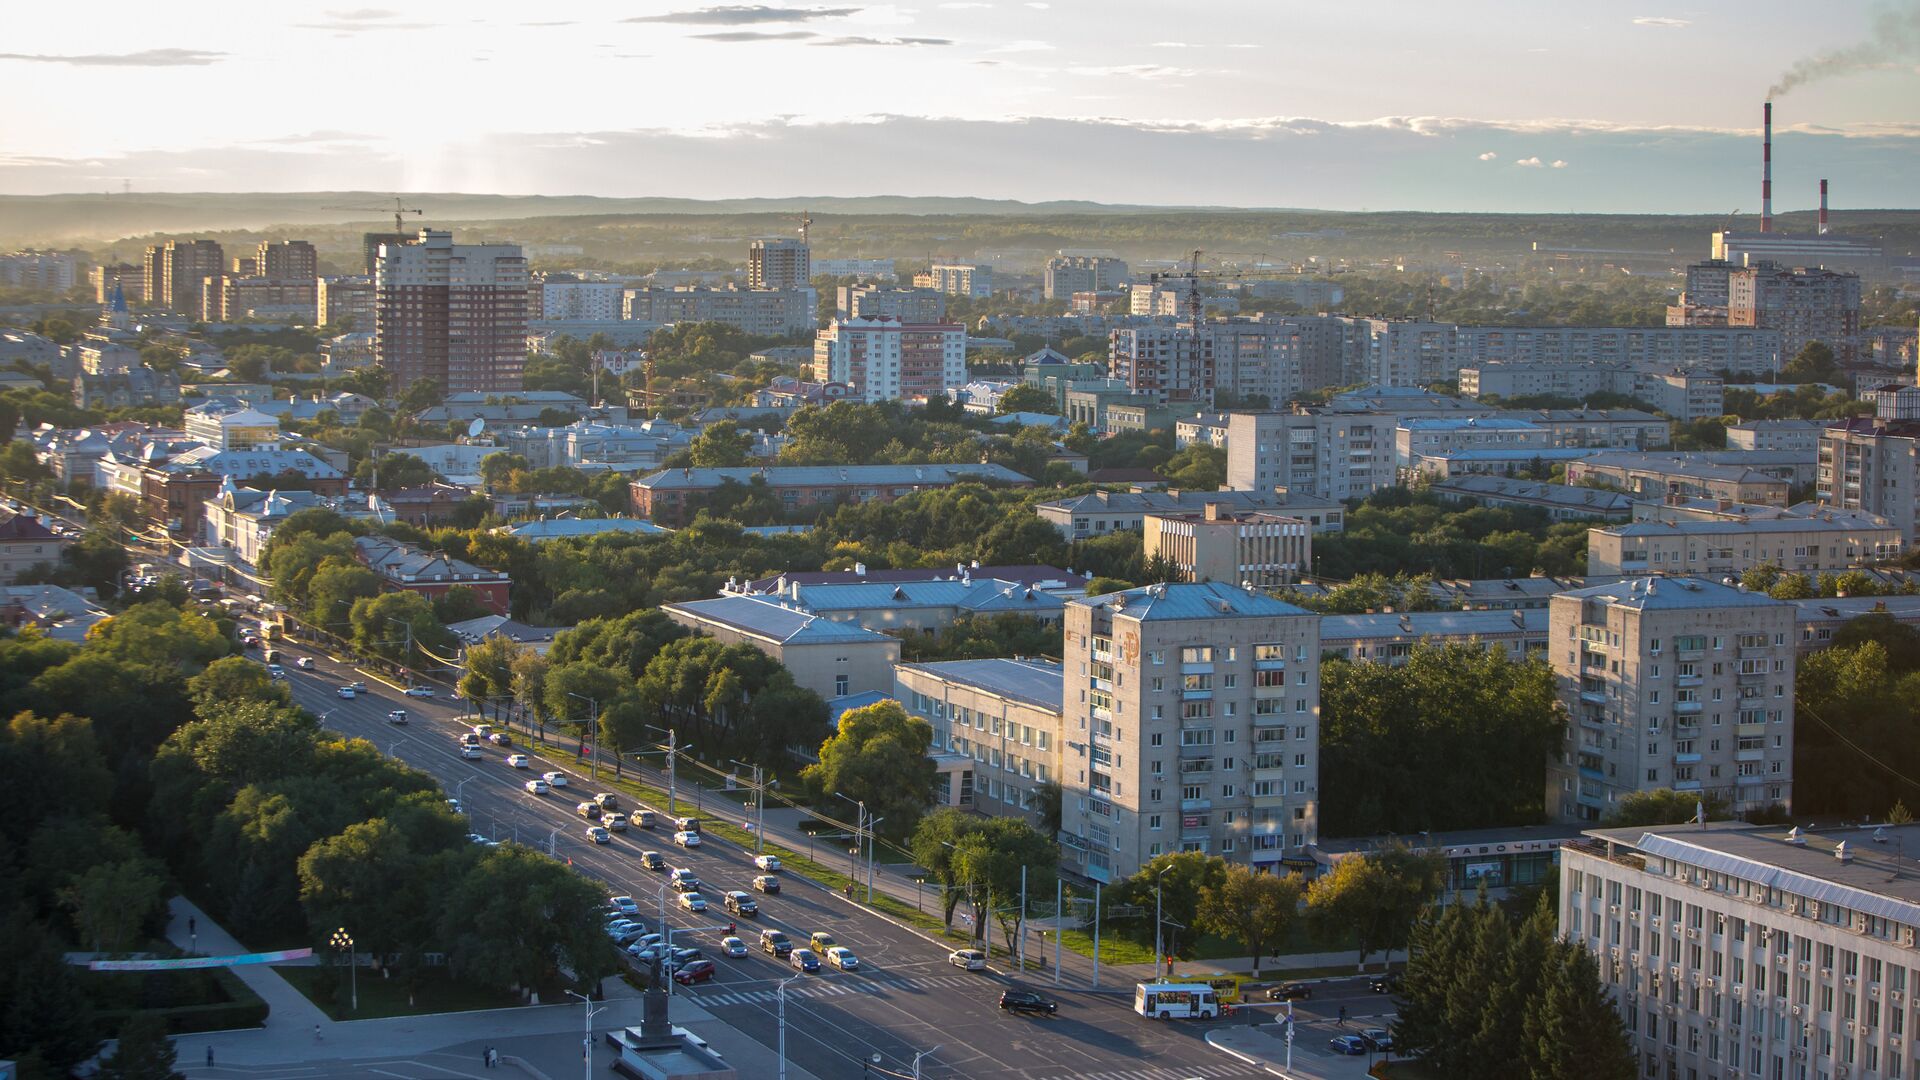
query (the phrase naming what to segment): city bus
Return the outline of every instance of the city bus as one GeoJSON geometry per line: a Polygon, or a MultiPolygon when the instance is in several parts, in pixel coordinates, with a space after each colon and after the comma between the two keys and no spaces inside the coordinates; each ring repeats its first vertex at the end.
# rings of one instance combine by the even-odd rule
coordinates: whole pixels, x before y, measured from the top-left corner
{"type": "Polygon", "coordinates": [[[1178,983],[1157,982],[1136,984],[1135,1009],[1137,1014],[1145,1017],[1163,1019],[1194,1018],[1216,1018],[1220,1013],[1220,1003],[1212,986],[1202,983],[1178,983]]]}
{"type": "Polygon", "coordinates": [[[1205,982],[1214,989],[1217,1000],[1224,1005],[1238,1004],[1243,998],[1243,986],[1252,981],[1251,976],[1235,973],[1216,972],[1188,977],[1196,981],[1205,982]]]}

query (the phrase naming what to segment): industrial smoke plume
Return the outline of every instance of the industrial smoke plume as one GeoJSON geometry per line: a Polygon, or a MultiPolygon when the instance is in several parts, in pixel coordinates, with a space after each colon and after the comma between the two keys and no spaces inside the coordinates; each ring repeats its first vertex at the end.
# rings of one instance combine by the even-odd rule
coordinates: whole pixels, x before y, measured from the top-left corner
{"type": "Polygon", "coordinates": [[[1874,15],[1872,37],[1867,41],[1802,59],[1794,63],[1768,91],[1768,99],[1776,98],[1803,84],[1834,76],[1853,73],[1920,57],[1920,0],[1903,0],[1896,6],[1884,8],[1874,15]]]}

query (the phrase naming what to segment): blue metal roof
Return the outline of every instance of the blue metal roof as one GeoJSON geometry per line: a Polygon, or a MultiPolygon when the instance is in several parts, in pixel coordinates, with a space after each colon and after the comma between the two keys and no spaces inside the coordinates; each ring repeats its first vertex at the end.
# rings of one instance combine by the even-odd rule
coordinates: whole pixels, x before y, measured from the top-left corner
{"type": "Polygon", "coordinates": [[[1321,621],[1322,643],[1351,640],[1386,638],[1420,639],[1425,637],[1457,638],[1519,634],[1545,636],[1549,625],[1549,611],[1541,608],[1503,610],[1447,611],[1326,616],[1321,621]]]}
{"type": "Polygon", "coordinates": [[[645,519],[629,518],[608,518],[592,519],[562,518],[518,523],[508,528],[506,532],[517,538],[532,541],[569,537],[589,536],[615,532],[653,535],[666,534],[673,531],[645,519]]]}
{"type": "Polygon", "coordinates": [[[898,665],[898,670],[919,672],[943,681],[1058,712],[1063,708],[1064,670],[1062,664],[1035,659],[988,658],[898,665]]]}
{"type": "Polygon", "coordinates": [[[1076,600],[1070,603],[1108,608],[1136,620],[1217,619],[1235,617],[1268,617],[1313,616],[1312,612],[1261,593],[1218,582],[1170,583],[1148,586],[1076,600]]]}
{"type": "Polygon", "coordinates": [[[1702,578],[1680,577],[1641,577],[1569,591],[1561,595],[1582,599],[1598,599],[1638,610],[1693,608],[1714,608],[1736,606],[1790,606],[1784,601],[1777,600],[1762,593],[1748,591],[1702,578]]]}
{"type": "Polygon", "coordinates": [[[668,604],[663,606],[746,633],[771,639],[784,644],[885,641],[890,640],[884,635],[850,622],[838,622],[760,597],[729,595],[711,599],[668,604]]]}

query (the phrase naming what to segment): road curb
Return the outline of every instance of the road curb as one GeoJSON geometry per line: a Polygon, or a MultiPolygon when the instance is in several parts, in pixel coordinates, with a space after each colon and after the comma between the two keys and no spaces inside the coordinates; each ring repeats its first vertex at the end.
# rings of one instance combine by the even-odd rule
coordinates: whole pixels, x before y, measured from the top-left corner
{"type": "Polygon", "coordinates": [[[1291,1080],[1289,1075],[1260,1058],[1214,1041],[1217,1032],[1209,1032],[1203,1037],[1209,1046],[1218,1051],[1247,1064],[1255,1066],[1272,1075],[1287,1080],[1291,1080]]]}

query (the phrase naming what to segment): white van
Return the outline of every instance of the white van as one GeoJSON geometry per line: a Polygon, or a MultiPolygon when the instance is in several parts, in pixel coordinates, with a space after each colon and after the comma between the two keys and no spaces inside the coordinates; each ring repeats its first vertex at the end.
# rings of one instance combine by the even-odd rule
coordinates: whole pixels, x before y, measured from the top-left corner
{"type": "Polygon", "coordinates": [[[1141,1016],[1160,1019],[1193,1018],[1216,1018],[1220,1012],[1220,1005],[1214,987],[1203,983],[1189,984],[1158,982],[1136,984],[1135,1012],[1141,1016]]]}

